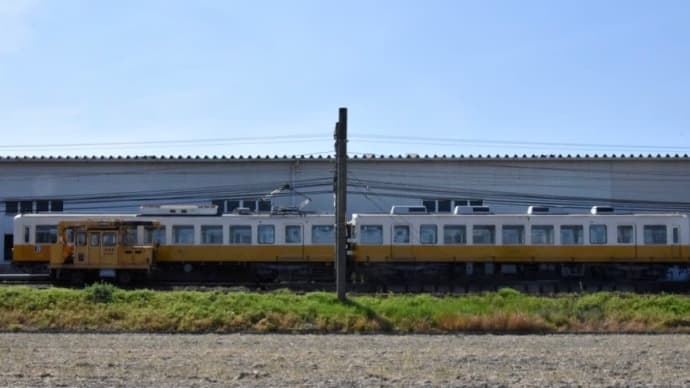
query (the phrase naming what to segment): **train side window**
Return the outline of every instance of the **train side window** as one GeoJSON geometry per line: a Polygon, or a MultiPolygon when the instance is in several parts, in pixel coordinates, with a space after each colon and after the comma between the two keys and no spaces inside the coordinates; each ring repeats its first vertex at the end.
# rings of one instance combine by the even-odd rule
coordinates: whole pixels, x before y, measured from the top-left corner
{"type": "Polygon", "coordinates": [[[92,247],[96,247],[100,246],[100,233],[90,233],[90,244],[88,244],[92,247]]]}
{"type": "Polygon", "coordinates": [[[30,239],[30,228],[29,226],[25,226],[24,229],[24,243],[29,243],[30,239]]]}
{"type": "Polygon", "coordinates": [[[161,226],[157,228],[153,227],[144,227],[144,244],[166,244],[165,230],[165,226],[161,226]]]}
{"type": "Polygon", "coordinates": [[[452,245],[453,244],[466,244],[466,225],[443,225],[444,237],[444,244],[452,245]]]}
{"type": "Polygon", "coordinates": [[[285,242],[291,244],[302,243],[302,225],[287,225],[285,228],[285,242]]]}
{"type": "Polygon", "coordinates": [[[312,243],[317,244],[333,244],[335,241],[335,229],[333,225],[312,225],[312,243]]]}
{"type": "Polygon", "coordinates": [[[173,225],[172,229],[173,235],[173,244],[194,244],[194,225],[173,225]]]}
{"type": "Polygon", "coordinates": [[[473,244],[495,244],[495,225],[473,225],[473,244]]]}
{"type": "Polygon", "coordinates": [[[222,228],[223,229],[222,225],[202,225],[201,230],[202,244],[222,244],[223,234],[222,228]]]}
{"type": "Polygon", "coordinates": [[[77,237],[76,241],[77,245],[82,246],[86,246],[87,244],[87,237],[86,232],[78,232],[76,237],[77,237]]]}
{"type": "Polygon", "coordinates": [[[656,245],[659,244],[667,244],[667,234],[666,225],[644,225],[644,244],[656,245]]]}
{"type": "Polygon", "coordinates": [[[437,244],[437,225],[420,225],[420,244],[437,244]]]}
{"type": "Polygon", "coordinates": [[[679,228],[677,227],[673,227],[673,244],[678,244],[679,242],[679,228]]]}
{"type": "Polygon", "coordinates": [[[54,225],[36,225],[36,243],[57,243],[57,227],[54,225]]]}
{"type": "Polygon", "coordinates": [[[554,244],[554,225],[533,225],[531,228],[531,240],[532,244],[541,245],[550,245],[554,244]]]}
{"type": "Polygon", "coordinates": [[[607,244],[607,225],[590,225],[589,231],[590,233],[590,244],[607,244]]]}
{"type": "Polygon", "coordinates": [[[115,246],[117,242],[116,232],[104,232],[103,234],[102,241],[102,245],[105,246],[115,246]]]}
{"type": "Polygon", "coordinates": [[[136,227],[130,227],[126,229],[126,230],[122,237],[123,237],[123,241],[122,241],[124,245],[136,245],[137,243],[137,231],[136,227]]]}
{"type": "Polygon", "coordinates": [[[634,242],[634,235],[633,230],[634,230],[632,225],[617,225],[617,243],[622,244],[630,244],[634,242]]]}
{"type": "Polygon", "coordinates": [[[524,238],[525,234],[523,225],[504,225],[502,228],[502,243],[505,245],[520,245],[524,244],[524,238]]]}
{"type": "Polygon", "coordinates": [[[231,225],[229,229],[230,239],[230,244],[252,244],[252,231],[250,225],[231,225]]]}
{"type": "Polygon", "coordinates": [[[275,225],[258,225],[258,244],[275,244],[275,225]]]}
{"type": "Polygon", "coordinates": [[[359,242],[363,244],[383,244],[383,225],[360,225],[360,237],[359,242]]]}
{"type": "Polygon", "coordinates": [[[560,228],[560,232],[561,244],[566,245],[580,245],[584,244],[584,229],[582,225],[562,225],[560,228]]]}
{"type": "Polygon", "coordinates": [[[406,244],[410,242],[410,230],[409,225],[395,225],[393,229],[393,243],[399,243],[406,244]]]}
{"type": "Polygon", "coordinates": [[[285,228],[285,242],[289,244],[300,244],[302,241],[302,225],[286,225],[285,228]]]}

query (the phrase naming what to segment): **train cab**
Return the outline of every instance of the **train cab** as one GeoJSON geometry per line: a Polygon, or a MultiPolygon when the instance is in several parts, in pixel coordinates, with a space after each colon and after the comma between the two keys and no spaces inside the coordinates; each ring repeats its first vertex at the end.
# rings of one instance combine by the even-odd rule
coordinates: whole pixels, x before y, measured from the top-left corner
{"type": "Polygon", "coordinates": [[[69,276],[71,279],[85,277],[115,278],[124,283],[129,282],[134,275],[147,275],[151,270],[155,256],[155,247],[151,245],[137,245],[136,231],[139,226],[154,227],[158,226],[156,222],[146,221],[94,221],[90,222],[76,221],[62,221],[57,226],[57,236],[56,249],[52,249],[49,265],[52,277],[59,279],[69,276]]]}

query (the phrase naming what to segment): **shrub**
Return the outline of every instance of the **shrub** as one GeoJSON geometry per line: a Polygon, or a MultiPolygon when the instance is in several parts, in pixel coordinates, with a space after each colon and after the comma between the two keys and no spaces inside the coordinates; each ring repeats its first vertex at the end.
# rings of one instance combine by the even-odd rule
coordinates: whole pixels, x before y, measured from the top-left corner
{"type": "Polygon", "coordinates": [[[110,283],[99,282],[92,285],[84,289],[88,300],[95,303],[103,303],[105,304],[113,302],[113,297],[115,293],[118,289],[110,283]]]}

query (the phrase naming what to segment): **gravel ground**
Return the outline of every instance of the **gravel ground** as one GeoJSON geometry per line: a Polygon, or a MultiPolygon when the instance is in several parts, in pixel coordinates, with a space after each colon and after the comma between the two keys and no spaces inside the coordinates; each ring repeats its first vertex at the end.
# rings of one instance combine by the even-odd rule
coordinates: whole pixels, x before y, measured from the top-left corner
{"type": "Polygon", "coordinates": [[[645,385],[690,386],[690,335],[564,335],[542,336],[449,335],[428,336],[370,335],[200,335],[12,334],[0,334],[0,386],[233,386],[413,386],[540,385],[645,385]]]}

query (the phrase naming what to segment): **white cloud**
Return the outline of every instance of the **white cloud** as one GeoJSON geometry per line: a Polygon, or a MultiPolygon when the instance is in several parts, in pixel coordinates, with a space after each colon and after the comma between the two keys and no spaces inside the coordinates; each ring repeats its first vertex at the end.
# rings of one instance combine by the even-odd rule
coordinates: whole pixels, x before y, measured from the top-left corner
{"type": "Polygon", "coordinates": [[[10,53],[20,49],[30,36],[29,19],[30,14],[38,2],[38,0],[0,0],[0,54],[10,53]]]}

